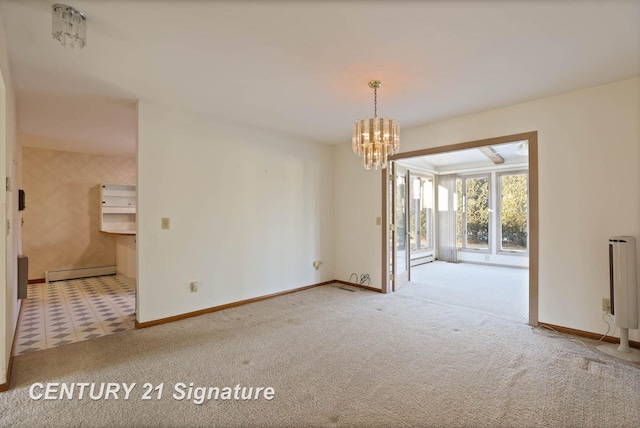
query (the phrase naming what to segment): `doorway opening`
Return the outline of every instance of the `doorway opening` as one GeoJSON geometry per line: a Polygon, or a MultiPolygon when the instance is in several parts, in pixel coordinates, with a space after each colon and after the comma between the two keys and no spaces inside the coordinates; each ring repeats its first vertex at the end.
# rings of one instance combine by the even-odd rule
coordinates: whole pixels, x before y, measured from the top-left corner
{"type": "MultiPolygon", "coordinates": [[[[503,313],[506,306],[515,306],[511,314],[518,313],[520,318],[531,325],[538,325],[538,243],[537,132],[531,132],[398,154],[391,157],[391,175],[383,174],[383,223],[389,227],[383,228],[383,292],[399,291],[405,283],[424,281],[430,269],[432,279],[443,275],[435,270],[450,270],[463,261],[465,271],[469,271],[473,281],[460,280],[459,284],[467,286],[471,282],[482,283],[481,279],[492,275],[496,278],[513,277],[513,281],[520,284],[513,304],[503,301],[508,293],[500,296],[500,303],[487,303],[503,313]],[[453,263],[447,268],[442,267],[444,262],[453,263]]],[[[454,276],[451,271],[443,277],[460,277],[462,270],[458,270],[454,276]]],[[[471,301],[477,303],[484,299],[470,295],[471,301]]],[[[483,286],[475,285],[474,292],[479,293],[483,286]]],[[[488,281],[497,284],[501,281],[488,281]]]]}
{"type": "Polygon", "coordinates": [[[26,207],[22,212],[22,249],[28,260],[28,297],[23,301],[17,328],[14,355],[20,355],[90,339],[135,328],[136,286],[136,264],[135,255],[137,183],[137,104],[130,100],[91,98],[33,93],[24,102],[33,106],[54,104],[65,106],[48,115],[50,121],[42,125],[48,130],[46,136],[35,135],[27,128],[21,135],[22,154],[21,185],[26,195],[26,207]],[[57,128],[54,123],[66,123],[80,111],[88,113],[80,126],[57,128]]]}

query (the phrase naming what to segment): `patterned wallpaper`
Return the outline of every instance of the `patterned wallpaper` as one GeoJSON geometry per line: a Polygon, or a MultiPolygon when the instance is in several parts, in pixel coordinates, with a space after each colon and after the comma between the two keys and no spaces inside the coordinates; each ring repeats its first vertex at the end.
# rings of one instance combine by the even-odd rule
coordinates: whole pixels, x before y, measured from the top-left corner
{"type": "Polygon", "coordinates": [[[100,233],[100,183],[136,184],[136,161],[132,158],[92,155],[23,147],[23,187],[25,191],[26,209],[22,211],[24,223],[23,228],[23,253],[29,257],[29,279],[45,278],[45,271],[50,270],[108,265],[115,264],[115,260],[116,236],[100,233]]]}

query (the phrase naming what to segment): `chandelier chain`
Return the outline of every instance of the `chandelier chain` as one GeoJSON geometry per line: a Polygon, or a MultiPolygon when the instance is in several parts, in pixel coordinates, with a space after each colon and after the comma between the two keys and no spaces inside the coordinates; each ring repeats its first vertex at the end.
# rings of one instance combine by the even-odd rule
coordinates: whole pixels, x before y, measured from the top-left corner
{"type": "Polygon", "coordinates": [[[378,88],[374,87],[374,118],[377,118],[377,89],[378,88]]]}

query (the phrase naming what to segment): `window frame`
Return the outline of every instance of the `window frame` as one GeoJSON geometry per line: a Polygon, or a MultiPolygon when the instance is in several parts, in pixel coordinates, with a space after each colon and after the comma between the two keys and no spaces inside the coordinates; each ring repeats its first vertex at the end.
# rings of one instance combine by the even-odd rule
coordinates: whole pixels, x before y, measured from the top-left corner
{"type": "Polygon", "coordinates": [[[457,174],[457,180],[462,180],[462,205],[462,245],[457,247],[458,251],[461,251],[473,253],[478,253],[491,254],[493,241],[491,238],[493,234],[492,226],[493,222],[492,198],[493,194],[492,189],[492,175],[490,171],[485,173],[457,174]],[[488,207],[488,211],[487,248],[473,248],[467,247],[467,221],[466,198],[466,180],[475,178],[486,178],[488,183],[488,199],[487,203],[488,207]]]}
{"type": "Polygon", "coordinates": [[[530,219],[529,214],[530,210],[529,203],[529,173],[528,169],[519,169],[515,170],[508,170],[496,172],[496,209],[497,213],[496,234],[496,254],[523,257],[529,257],[530,239],[530,219]],[[527,179],[527,247],[526,251],[522,251],[506,250],[502,249],[502,177],[510,175],[526,175],[527,179]]]}
{"type": "MultiPolygon", "coordinates": [[[[415,252],[425,252],[434,251],[435,247],[435,229],[436,225],[435,218],[435,195],[436,191],[435,186],[435,176],[431,174],[421,172],[411,171],[411,179],[417,179],[421,181],[421,191],[424,184],[424,182],[430,182],[432,187],[430,204],[432,212],[430,221],[426,228],[432,232],[427,235],[427,242],[425,248],[418,248],[415,252]]],[[[410,202],[413,198],[413,186],[410,182],[410,202]]],[[[424,202],[421,194],[420,201],[424,202]]]]}

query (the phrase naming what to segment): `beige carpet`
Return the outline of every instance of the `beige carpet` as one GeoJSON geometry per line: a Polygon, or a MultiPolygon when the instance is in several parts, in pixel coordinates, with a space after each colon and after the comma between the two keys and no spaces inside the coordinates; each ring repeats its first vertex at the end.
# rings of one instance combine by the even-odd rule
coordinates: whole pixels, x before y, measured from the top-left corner
{"type": "Polygon", "coordinates": [[[407,288],[402,295],[386,295],[365,291],[348,292],[329,285],[302,292],[157,327],[126,332],[15,357],[9,392],[0,394],[0,426],[32,427],[51,426],[102,426],[109,427],[182,426],[302,427],[307,426],[396,427],[640,427],[640,369],[596,352],[592,345],[550,336],[523,324],[471,310],[428,302],[411,296],[407,288]],[[59,400],[30,400],[28,392],[33,382],[137,382],[129,400],[59,400]],[[210,400],[201,405],[171,397],[173,386],[180,382],[202,386],[272,386],[276,391],[274,400],[210,400]],[[143,383],[165,384],[164,396],[159,400],[141,401],[143,383]]]}
{"type": "Polygon", "coordinates": [[[411,268],[411,280],[416,286],[408,289],[402,288],[398,291],[402,296],[406,293],[414,297],[445,304],[463,307],[514,320],[524,323],[528,323],[528,269],[524,269],[463,263],[450,263],[442,261],[428,263],[411,268]]]}

